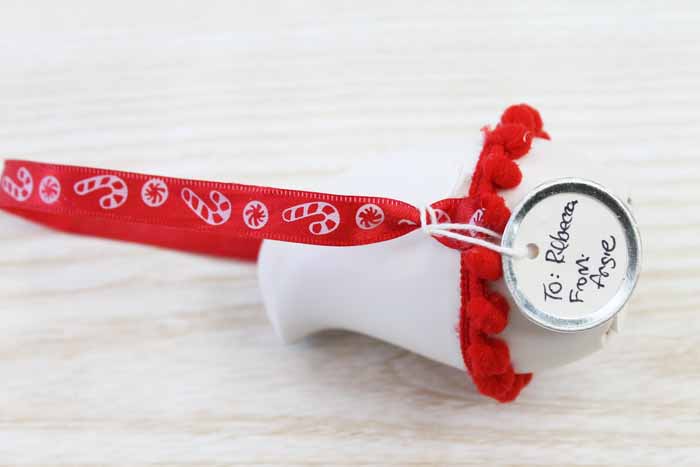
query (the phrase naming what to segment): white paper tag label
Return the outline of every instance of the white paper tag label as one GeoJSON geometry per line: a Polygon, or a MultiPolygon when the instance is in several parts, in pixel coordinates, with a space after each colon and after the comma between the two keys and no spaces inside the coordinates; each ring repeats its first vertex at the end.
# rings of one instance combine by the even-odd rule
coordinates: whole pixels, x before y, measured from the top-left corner
{"type": "Polygon", "coordinates": [[[610,320],[624,306],[636,284],[640,267],[640,240],[634,219],[625,204],[598,184],[580,179],[563,179],[547,183],[533,190],[514,211],[504,233],[502,243],[506,247],[525,249],[529,245],[536,245],[538,253],[535,258],[521,258],[503,257],[504,277],[511,294],[523,313],[535,323],[552,330],[570,332],[589,329],[610,320]]]}

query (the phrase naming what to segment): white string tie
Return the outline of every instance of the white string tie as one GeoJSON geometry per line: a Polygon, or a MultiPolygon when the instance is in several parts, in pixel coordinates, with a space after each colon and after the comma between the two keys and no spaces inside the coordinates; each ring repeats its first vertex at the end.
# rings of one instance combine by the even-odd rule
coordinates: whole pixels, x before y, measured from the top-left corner
{"type": "Polygon", "coordinates": [[[525,258],[530,256],[529,252],[525,250],[506,247],[500,244],[502,237],[499,233],[484,227],[472,224],[450,223],[438,223],[438,217],[435,209],[430,206],[426,206],[421,212],[421,229],[427,234],[434,237],[444,237],[467,243],[481,246],[501,254],[517,258],[525,258]],[[465,235],[460,232],[480,233],[495,239],[500,243],[496,243],[484,239],[465,235]],[[430,222],[427,221],[430,216],[430,222]]]}

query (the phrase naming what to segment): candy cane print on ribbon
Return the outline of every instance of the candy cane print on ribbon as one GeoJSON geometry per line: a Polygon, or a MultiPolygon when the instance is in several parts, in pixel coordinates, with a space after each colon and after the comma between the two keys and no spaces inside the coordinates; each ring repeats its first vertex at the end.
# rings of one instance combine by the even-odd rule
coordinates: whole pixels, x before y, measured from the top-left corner
{"type": "MultiPolygon", "coordinates": [[[[484,213],[485,212],[484,208],[480,208],[473,213],[468,223],[472,225],[482,226],[484,213]]],[[[469,231],[469,235],[473,237],[478,236],[478,232],[474,231],[469,231]]]]}
{"type": "Polygon", "coordinates": [[[230,200],[217,190],[212,190],[208,196],[214,205],[214,209],[209,206],[193,191],[188,188],[183,188],[181,192],[181,197],[186,204],[194,213],[208,224],[215,226],[221,225],[227,222],[231,216],[232,206],[230,200]]]}
{"type": "Polygon", "coordinates": [[[3,191],[18,202],[23,202],[29,199],[33,191],[34,186],[33,179],[30,172],[24,167],[20,167],[17,172],[17,179],[19,183],[15,182],[13,179],[6,175],[2,177],[1,183],[3,191]]]}
{"type": "Polygon", "coordinates": [[[434,222],[438,224],[445,223],[449,223],[452,221],[448,213],[441,209],[434,209],[434,211],[436,215],[436,222],[434,222]]]}
{"type": "MultiPolygon", "coordinates": [[[[429,224],[439,224],[450,223],[452,222],[451,218],[447,212],[442,209],[436,208],[430,210],[434,216],[434,220],[431,215],[427,217],[426,222],[429,224]]],[[[418,225],[415,221],[408,219],[400,219],[398,222],[399,225],[410,225],[414,226],[418,225]]]]}
{"type": "Polygon", "coordinates": [[[309,224],[308,230],[314,235],[326,235],[336,230],[340,223],[340,214],[336,207],[326,202],[310,202],[291,207],[283,211],[282,217],[285,222],[293,222],[313,216],[324,216],[321,220],[315,221],[309,224]]]}
{"type": "Polygon", "coordinates": [[[99,199],[99,204],[102,209],[108,210],[115,209],[121,206],[126,202],[128,195],[128,189],[124,180],[117,176],[113,175],[100,175],[78,181],[74,186],[74,190],[78,195],[83,196],[98,190],[107,189],[110,191],[99,199]]]}

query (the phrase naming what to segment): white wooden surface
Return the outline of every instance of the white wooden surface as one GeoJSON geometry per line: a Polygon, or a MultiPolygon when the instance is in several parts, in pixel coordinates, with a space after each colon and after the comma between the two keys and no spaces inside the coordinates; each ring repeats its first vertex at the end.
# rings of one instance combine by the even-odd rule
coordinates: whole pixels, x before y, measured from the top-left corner
{"type": "Polygon", "coordinates": [[[551,135],[574,143],[616,167],[627,167],[645,243],[645,270],[623,336],[600,355],[537,377],[516,404],[500,406],[470,392],[464,375],[391,346],[356,335],[329,332],[288,348],[278,344],[263,314],[253,266],[129,245],[59,234],[0,214],[0,465],[177,465],[242,464],[361,465],[365,464],[700,465],[700,297],[700,209],[698,136],[700,132],[700,11],[694,3],[531,2],[258,2],[4,2],[0,3],[0,152],[10,156],[203,178],[312,188],[326,177],[341,172],[357,160],[414,147],[439,147],[441,141],[474,133],[510,103],[528,101],[541,109],[551,135]]]}

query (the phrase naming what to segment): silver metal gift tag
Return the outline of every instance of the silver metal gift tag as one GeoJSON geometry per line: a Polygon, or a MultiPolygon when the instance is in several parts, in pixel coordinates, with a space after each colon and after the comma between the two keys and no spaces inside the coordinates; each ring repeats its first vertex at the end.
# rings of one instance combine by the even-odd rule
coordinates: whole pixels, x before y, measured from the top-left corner
{"type": "Polygon", "coordinates": [[[524,315],[533,322],[547,329],[563,332],[573,332],[591,329],[611,320],[622,309],[634,290],[640,273],[641,261],[641,244],[639,232],[632,214],[623,202],[599,184],[584,179],[566,178],[545,183],[534,189],[513,211],[502,238],[502,245],[509,248],[526,249],[532,252],[530,258],[517,258],[505,255],[502,260],[505,282],[514,300],[524,315]]]}

